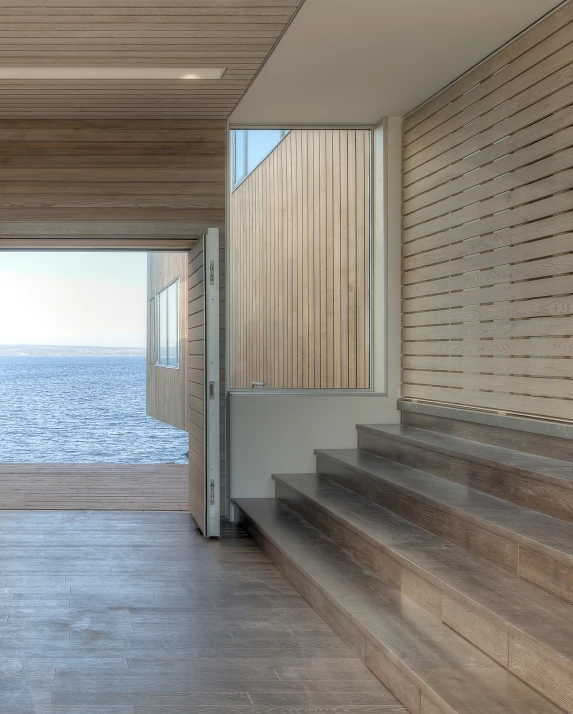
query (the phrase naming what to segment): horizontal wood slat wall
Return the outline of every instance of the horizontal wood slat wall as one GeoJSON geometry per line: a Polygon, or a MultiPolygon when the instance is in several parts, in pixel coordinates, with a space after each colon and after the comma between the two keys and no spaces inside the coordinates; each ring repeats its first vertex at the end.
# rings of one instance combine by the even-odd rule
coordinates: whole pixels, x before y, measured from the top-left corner
{"type": "Polygon", "coordinates": [[[369,384],[369,218],[370,133],[362,130],[298,130],[291,132],[260,166],[232,193],[230,205],[230,272],[231,388],[249,388],[253,381],[265,382],[268,388],[367,388],[369,384]]]}
{"type": "Polygon", "coordinates": [[[403,123],[403,397],[409,398],[573,421],[573,111],[573,3],[567,4],[408,116],[403,123]]]}
{"type": "Polygon", "coordinates": [[[37,248],[45,239],[46,247],[65,246],[129,247],[140,242],[158,247],[161,240],[169,241],[169,247],[188,249],[194,240],[209,228],[224,225],[226,130],[224,122],[136,121],[0,121],[0,248],[26,246],[32,240],[37,248]]]}

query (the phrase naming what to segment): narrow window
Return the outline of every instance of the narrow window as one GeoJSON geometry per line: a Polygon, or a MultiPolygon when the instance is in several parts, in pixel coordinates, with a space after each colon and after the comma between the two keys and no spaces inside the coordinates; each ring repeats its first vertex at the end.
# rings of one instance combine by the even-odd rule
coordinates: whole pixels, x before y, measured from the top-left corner
{"type": "Polygon", "coordinates": [[[177,280],[158,293],[155,300],[157,307],[156,329],[157,351],[157,365],[162,366],[179,368],[179,280],[177,280]]]}

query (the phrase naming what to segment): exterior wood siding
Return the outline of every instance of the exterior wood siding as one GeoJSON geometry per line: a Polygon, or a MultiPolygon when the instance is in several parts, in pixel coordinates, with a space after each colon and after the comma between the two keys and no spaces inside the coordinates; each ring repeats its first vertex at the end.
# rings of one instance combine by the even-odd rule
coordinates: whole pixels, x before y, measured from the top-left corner
{"type": "Polygon", "coordinates": [[[573,4],[569,3],[405,118],[403,125],[403,398],[422,400],[573,421],[573,122],[571,86],[573,75],[573,4]]]}
{"type": "Polygon", "coordinates": [[[158,420],[169,424],[183,431],[188,431],[186,390],[187,374],[187,314],[188,300],[187,281],[188,253],[148,253],[148,312],[147,359],[147,414],[158,420]],[[179,278],[179,368],[175,369],[157,365],[156,297],[158,293],[179,278]]]}
{"type": "Polygon", "coordinates": [[[369,388],[369,219],[370,133],[363,130],[297,130],[289,133],[281,143],[232,194],[230,206],[230,272],[231,388],[249,388],[253,381],[263,382],[270,388],[369,388]]]}

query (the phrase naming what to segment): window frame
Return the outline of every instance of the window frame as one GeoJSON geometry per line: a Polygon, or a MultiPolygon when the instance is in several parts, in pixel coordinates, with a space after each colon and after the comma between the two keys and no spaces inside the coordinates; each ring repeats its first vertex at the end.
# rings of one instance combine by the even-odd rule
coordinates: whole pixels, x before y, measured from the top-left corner
{"type": "Polygon", "coordinates": [[[155,304],[155,366],[160,368],[177,369],[181,369],[181,358],[180,351],[181,347],[180,324],[180,278],[178,277],[156,293],[154,298],[155,304]],[[176,312],[175,316],[176,328],[176,347],[175,351],[176,359],[176,364],[169,364],[169,356],[170,352],[169,337],[170,332],[169,289],[176,286],[176,296],[175,300],[176,312]],[[161,295],[165,295],[165,331],[166,363],[161,362],[161,295]]]}
{"type": "MultiPolygon", "coordinates": [[[[370,196],[367,218],[369,226],[369,246],[370,262],[368,274],[370,288],[369,293],[369,356],[370,360],[369,387],[361,389],[327,388],[240,388],[230,387],[231,361],[230,349],[226,349],[226,389],[229,397],[236,395],[268,396],[359,397],[388,397],[389,373],[388,367],[391,336],[398,345],[400,339],[394,334],[390,335],[388,311],[390,291],[394,300],[401,298],[399,290],[389,288],[390,277],[388,248],[389,232],[388,185],[390,181],[388,163],[388,139],[390,119],[386,117],[375,123],[336,123],[332,124],[318,123],[291,123],[287,130],[275,124],[245,124],[228,122],[227,170],[231,185],[227,195],[227,200],[244,179],[236,186],[232,184],[234,177],[234,157],[233,136],[237,130],[283,129],[285,136],[293,130],[365,130],[370,132],[369,190],[370,196]]],[[[231,224],[230,211],[226,217],[225,249],[228,255],[230,248],[231,224]]],[[[230,326],[230,302],[226,300],[227,345],[232,344],[232,330],[230,326]]],[[[226,275],[226,292],[230,294],[230,270],[226,275]]]]}

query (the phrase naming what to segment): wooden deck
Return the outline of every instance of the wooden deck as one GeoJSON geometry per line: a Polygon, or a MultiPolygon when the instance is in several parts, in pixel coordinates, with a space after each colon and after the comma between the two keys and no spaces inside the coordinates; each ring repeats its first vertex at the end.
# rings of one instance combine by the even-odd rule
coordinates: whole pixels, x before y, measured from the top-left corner
{"type": "Polygon", "coordinates": [[[35,464],[0,464],[0,509],[42,509],[132,510],[187,511],[189,502],[189,465],[163,464],[143,465],[121,464],[35,464]]]}

